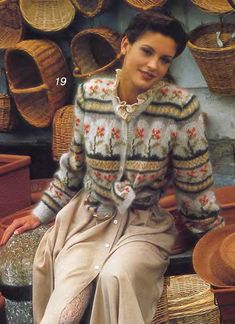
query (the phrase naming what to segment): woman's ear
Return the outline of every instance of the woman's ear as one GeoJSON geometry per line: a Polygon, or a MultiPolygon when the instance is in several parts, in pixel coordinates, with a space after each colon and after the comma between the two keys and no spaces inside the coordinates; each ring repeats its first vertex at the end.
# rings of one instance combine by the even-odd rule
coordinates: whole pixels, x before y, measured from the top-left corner
{"type": "Polygon", "coordinates": [[[125,55],[127,51],[130,44],[128,38],[125,36],[124,36],[121,41],[121,55],[125,55]]]}

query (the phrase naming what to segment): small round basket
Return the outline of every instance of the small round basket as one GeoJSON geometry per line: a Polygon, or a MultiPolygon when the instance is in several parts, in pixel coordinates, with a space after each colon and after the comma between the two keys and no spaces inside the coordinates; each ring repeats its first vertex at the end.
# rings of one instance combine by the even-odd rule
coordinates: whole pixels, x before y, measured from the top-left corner
{"type": "Polygon", "coordinates": [[[163,6],[167,1],[168,0],[125,0],[127,4],[128,4],[133,7],[143,10],[147,10],[152,9],[154,8],[163,6]]]}
{"type": "Polygon", "coordinates": [[[71,50],[73,62],[75,67],[73,73],[74,77],[85,78],[90,76],[104,71],[114,66],[119,61],[120,43],[120,38],[119,34],[107,27],[100,27],[96,28],[86,29],[76,34],[71,43],[71,50]]]}
{"type": "Polygon", "coordinates": [[[43,32],[56,32],[66,28],[70,25],[75,16],[75,9],[69,0],[52,0],[48,1],[42,0],[20,0],[19,5],[20,3],[20,9],[23,17],[26,22],[32,27],[43,32]]]}
{"type": "Polygon", "coordinates": [[[71,142],[73,127],[74,121],[73,105],[66,105],[58,110],[55,114],[53,121],[53,126],[52,131],[53,129],[52,144],[52,150],[53,160],[58,161],[63,153],[67,152],[70,144],[71,142]]]}
{"type": "Polygon", "coordinates": [[[23,25],[19,7],[17,3],[15,1],[11,0],[8,0],[4,1],[0,1],[0,49],[6,49],[12,47],[13,47],[19,42],[20,42],[23,37],[23,25]]]}
{"type": "Polygon", "coordinates": [[[235,11],[235,1],[233,0],[191,0],[193,4],[194,4],[202,10],[208,13],[212,13],[219,14],[228,13],[234,11],[235,11]]]}
{"type": "Polygon", "coordinates": [[[81,14],[87,17],[93,17],[97,15],[102,13],[110,7],[114,1],[115,0],[88,0],[90,1],[84,0],[72,0],[72,1],[74,5],[81,14]]]}
{"type": "Polygon", "coordinates": [[[209,90],[217,94],[231,95],[235,95],[235,40],[232,35],[235,29],[235,24],[220,24],[216,24],[201,25],[190,33],[190,39],[188,43],[188,46],[204,77],[207,83],[209,90]],[[220,48],[217,43],[217,38],[216,33],[220,31],[220,37],[224,47],[220,48]]]}
{"type": "Polygon", "coordinates": [[[66,61],[60,48],[54,42],[47,40],[26,40],[19,43],[13,48],[6,51],[4,59],[10,91],[13,95],[17,108],[23,118],[30,124],[36,127],[46,127],[51,124],[55,111],[66,104],[70,93],[71,78],[66,61]],[[60,82],[62,79],[67,81],[63,86],[60,82]]]}

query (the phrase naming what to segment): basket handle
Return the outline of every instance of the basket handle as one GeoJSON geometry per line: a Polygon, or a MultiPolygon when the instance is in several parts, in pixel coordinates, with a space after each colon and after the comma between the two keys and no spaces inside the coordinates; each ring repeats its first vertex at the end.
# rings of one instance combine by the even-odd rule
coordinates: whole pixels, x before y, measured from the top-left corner
{"type": "Polygon", "coordinates": [[[10,86],[10,89],[12,93],[17,94],[27,94],[31,93],[40,92],[44,90],[48,90],[48,89],[47,85],[43,84],[42,85],[34,87],[22,89],[17,89],[12,86],[10,86]]]}
{"type": "Polygon", "coordinates": [[[227,1],[234,10],[235,8],[235,0],[227,0],[227,1]]]}
{"type": "Polygon", "coordinates": [[[104,66],[94,71],[93,71],[86,73],[81,73],[81,69],[79,67],[75,67],[73,72],[73,76],[76,77],[84,78],[89,77],[96,74],[101,72],[109,68],[113,65],[120,59],[121,55],[122,54],[117,54],[117,55],[111,62],[104,66]]]}

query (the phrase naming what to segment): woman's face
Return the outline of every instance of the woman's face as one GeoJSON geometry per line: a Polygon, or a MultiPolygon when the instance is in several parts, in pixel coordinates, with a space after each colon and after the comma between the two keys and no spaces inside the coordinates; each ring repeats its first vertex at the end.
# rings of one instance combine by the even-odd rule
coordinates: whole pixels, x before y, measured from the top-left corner
{"type": "Polygon", "coordinates": [[[173,59],[176,53],[177,44],[173,39],[158,32],[154,32],[148,31],[138,38],[133,44],[129,43],[127,37],[123,37],[121,44],[121,52],[124,56],[122,71],[122,76],[126,86],[129,90],[139,94],[148,90],[157,82],[163,79],[166,74],[173,59]]]}

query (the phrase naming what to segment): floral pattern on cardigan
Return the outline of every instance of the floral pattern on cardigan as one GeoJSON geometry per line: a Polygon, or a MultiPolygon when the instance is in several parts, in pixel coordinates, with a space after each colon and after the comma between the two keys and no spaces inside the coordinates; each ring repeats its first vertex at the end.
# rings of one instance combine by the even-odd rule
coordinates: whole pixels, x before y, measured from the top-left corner
{"type": "Polygon", "coordinates": [[[157,203],[165,188],[172,179],[175,186],[179,208],[189,229],[195,233],[202,233],[222,224],[223,220],[219,215],[219,208],[212,190],[213,182],[211,165],[209,159],[208,146],[205,134],[204,126],[199,118],[199,104],[197,98],[183,89],[171,84],[161,81],[154,88],[138,97],[138,103],[133,105],[127,105],[120,101],[117,96],[118,78],[121,71],[118,71],[116,80],[112,77],[92,78],[79,86],[76,99],[74,132],[69,151],[60,158],[60,166],[49,188],[45,192],[39,205],[35,208],[34,212],[44,223],[51,219],[83,186],[97,204],[112,204],[123,214],[131,207],[142,207],[146,208],[157,203]]]}

